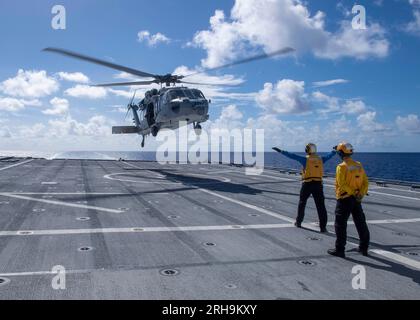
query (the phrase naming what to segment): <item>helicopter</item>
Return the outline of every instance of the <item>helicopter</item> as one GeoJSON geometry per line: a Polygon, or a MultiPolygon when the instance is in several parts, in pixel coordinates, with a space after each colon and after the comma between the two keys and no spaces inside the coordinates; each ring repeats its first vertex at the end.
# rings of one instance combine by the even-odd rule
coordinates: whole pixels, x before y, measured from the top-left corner
{"type": "Polygon", "coordinates": [[[112,126],[112,134],[138,134],[142,136],[141,148],[145,146],[145,137],[150,134],[155,137],[161,129],[176,129],[185,124],[193,124],[196,135],[200,135],[202,129],[201,124],[209,119],[208,111],[211,100],[207,100],[202,91],[195,88],[189,88],[185,86],[176,86],[176,84],[183,84],[213,86],[226,86],[226,84],[206,83],[201,83],[184,81],[183,79],[198,74],[217,70],[241,64],[285,54],[295,51],[293,48],[287,47],[281,49],[270,53],[264,53],[216,67],[204,69],[188,75],[181,75],[167,74],[163,75],[153,74],[92,57],[64,49],[51,47],[43,49],[43,50],[100,65],[127,73],[135,76],[152,79],[151,80],[98,84],[92,86],[99,87],[130,86],[160,84],[161,88],[159,90],[155,88],[145,92],[144,98],[136,105],[134,102],[136,91],[127,106],[127,115],[131,110],[133,117],[133,126],[112,126]]]}

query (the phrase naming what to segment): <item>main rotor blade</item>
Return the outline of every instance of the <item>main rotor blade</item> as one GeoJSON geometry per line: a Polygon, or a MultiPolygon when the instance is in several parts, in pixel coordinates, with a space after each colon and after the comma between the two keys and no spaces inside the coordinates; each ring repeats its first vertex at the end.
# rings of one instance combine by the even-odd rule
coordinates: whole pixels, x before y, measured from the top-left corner
{"type": "Polygon", "coordinates": [[[145,72],[127,67],[116,64],[95,58],[84,55],[64,49],[48,47],[48,48],[43,49],[43,51],[56,53],[82,60],[97,64],[128,73],[134,75],[141,77],[149,77],[156,78],[156,75],[145,72]]]}
{"type": "Polygon", "coordinates": [[[113,83],[101,84],[94,85],[92,86],[99,87],[106,87],[119,86],[123,86],[140,85],[149,85],[157,82],[155,80],[151,80],[149,81],[144,81],[126,82],[113,83]]]}
{"type": "Polygon", "coordinates": [[[250,62],[264,59],[293,52],[296,50],[290,47],[286,47],[279,50],[269,53],[260,54],[255,56],[250,57],[240,60],[232,62],[227,64],[212,68],[207,68],[201,71],[191,74],[184,76],[184,78],[187,77],[198,74],[217,70],[233,66],[250,62]]]}
{"type": "Polygon", "coordinates": [[[239,84],[234,84],[218,83],[202,83],[190,82],[179,80],[178,83],[182,83],[196,85],[214,86],[220,86],[233,87],[237,87],[241,85],[239,84]]]}

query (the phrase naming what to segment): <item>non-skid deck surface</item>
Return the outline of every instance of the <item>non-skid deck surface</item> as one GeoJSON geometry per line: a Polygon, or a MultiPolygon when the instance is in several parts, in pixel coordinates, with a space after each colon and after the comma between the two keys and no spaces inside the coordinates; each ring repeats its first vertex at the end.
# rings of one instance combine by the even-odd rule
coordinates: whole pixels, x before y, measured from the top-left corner
{"type": "Polygon", "coordinates": [[[406,187],[392,186],[384,187],[372,186],[364,204],[372,238],[371,257],[364,257],[355,252],[358,240],[354,225],[348,224],[349,241],[346,260],[330,256],[325,252],[334,245],[333,221],[335,204],[333,182],[330,178],[325,181],[326,204],[329,216],[329,234],[318,234],[316,209],[312,199],[307,202],[305,230],[293,227],[300,187],[299,176],[283,174],[267,169],[262,175],[250,176],[241,168],[224,165],[162,165],[152,162],[119,161],[18,159],[18,162],[0,161],[0,299],[420,299],[420,193],[406,187]],[[366,269],[366,289],[352,289],[353,269],[358,264],[366,269]],[[57,279],[52,267],[60,265],[66,269],[65,290],[54,289],[52,285],[57,279]]]}

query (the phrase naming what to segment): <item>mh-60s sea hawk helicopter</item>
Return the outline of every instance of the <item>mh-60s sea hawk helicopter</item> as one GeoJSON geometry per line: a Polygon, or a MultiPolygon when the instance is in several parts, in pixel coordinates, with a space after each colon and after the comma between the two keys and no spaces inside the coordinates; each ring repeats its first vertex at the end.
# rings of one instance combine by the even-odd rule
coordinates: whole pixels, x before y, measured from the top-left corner
{"type": "Polygon", "coordinates": [[[161,84],[161,89],[152,89],[146,92],[144,97],[138,104],[134,104],[135,92],[127,107],[127,114],[132,110],[134,126],[115,126],[111,129],[113,134],[138,134],[142,136],[141,147],[144,147],[145,137],[150,133],[154,136],[158,135],[159,130],[166,128],[171,129],[177,129],[180,125],[193,123],[194,129],[198,136],[201,132],[201,124],[209,119],[208,111],[210,102],[199,89],[190,88],[182,86],[174,86],[178,84],[207,85],[225,85],[227,84],[204,83],[188,82],[181,79],[205,72],[217,70],[228,67],[292,52],[294,49],[287,47],[268,54],[261,54],[213,68],[205,69],[195,73],[183,76],[170,74],[162,75],[153,74],[116,64],[63,49],[50,47],[43,50],[44,51],[56,53],[97,64],[128,73],[139,77],[152,78],[151,80],[100,84],[94,86],[101,87],[126,86],[161,84]]]}

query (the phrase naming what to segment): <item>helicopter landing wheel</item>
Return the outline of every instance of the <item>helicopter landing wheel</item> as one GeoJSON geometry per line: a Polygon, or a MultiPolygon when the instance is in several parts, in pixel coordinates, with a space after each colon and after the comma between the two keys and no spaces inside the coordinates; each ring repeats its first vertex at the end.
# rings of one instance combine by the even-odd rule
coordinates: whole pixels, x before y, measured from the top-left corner
{"type": "Polygon", "coordinates": [[[202,128],[200,124],[196,124],[194,127],[195,134],[198,136],[200,136],[202,131],[202,128]]]}
{"type": "Polygon", "coordinates": [[[159,128],[155,126],[154,125],[151,129],[152,136],[155,137],[157,136],[159,129],[159,128]]]}
{"type": "Polygon", "coordinates": [[[143,136],[142,138],[141,147],[144,148],[145,142],[145,137],[143,136]]]}

